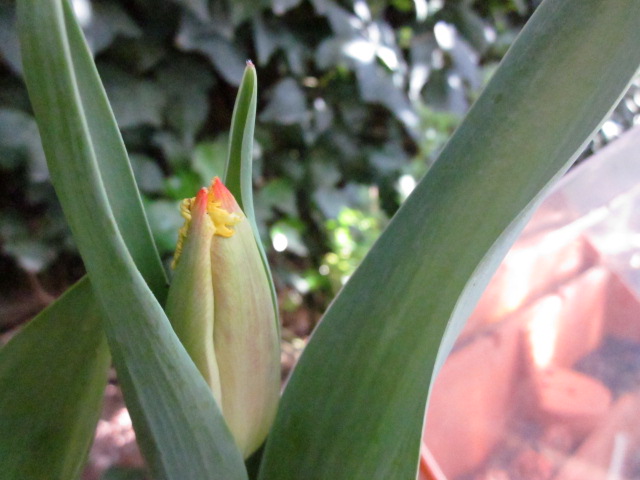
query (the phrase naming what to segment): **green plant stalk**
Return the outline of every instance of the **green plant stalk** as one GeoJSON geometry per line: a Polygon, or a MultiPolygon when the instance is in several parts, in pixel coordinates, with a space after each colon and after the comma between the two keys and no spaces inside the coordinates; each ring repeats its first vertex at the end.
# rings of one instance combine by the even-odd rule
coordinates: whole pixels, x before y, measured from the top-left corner
{"type": "Polygon", "coordinates": [[[434,166],[405,203],[326,314],[310,340],[284,392],[276,422],[266,446],[259,477],[264,480],[306,479],[415,479],[425,403],[432,379],[488,280],[546,190],[567,168],[623,93],[640,62],[640,2],[632,0],[544,0],[514,44],[499,69],[434,166]],[[445,336],[438,363],[435,357],[445,336]]]}

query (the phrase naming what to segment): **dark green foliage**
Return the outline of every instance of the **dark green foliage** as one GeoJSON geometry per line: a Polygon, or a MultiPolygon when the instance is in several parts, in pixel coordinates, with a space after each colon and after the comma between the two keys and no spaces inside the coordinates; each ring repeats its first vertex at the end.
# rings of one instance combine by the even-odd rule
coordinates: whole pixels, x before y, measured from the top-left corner
{"type": "MultiPolygon", "coordinates": [[[[171,253],[174,204],[218,172],[226,155],[218,128],[229,116],[228,101],[244,57],[254,53],[267,78],[255,155],[258,168],[252,178],[253,130],[257,103],[255,69],[249,64],[234,110],[225,176],[255,227],[271,239],[275,258],[296,262],[296,271],[279,277],[299,293],[339,289],[418,178],[424,173],[480,87],[492,61],[501,55],[498,35],[527,5],[490,3],[476,12],[465,2],[412,4],[356,1],[351,8],[330,1],[262,3],[240,2],[210,6],[204,1],[101,3],[78,17],[94,30],[88,35],[133,159],[131,170],[116,123],[69,2],[36,3],[21,0],[19,11],[23,65],[54,184],[92,282],[83,282],[34,320],[0,354],[27,358],[54,326],[47,317],[70,317],[66,309],[99,315],[142,450],[156,478],[245,478],[245,468],[206,385],[175,336],[162,309],[166,280],[142,208],[148,210],[163,254],[171,253]],[[252,183],[259,185],[259,222],[253,222],[252,183]],[[147,198],[140,201],[134,174],[147,198]],[[497,21],[495,30],[485,24],[487,17],[497,21]],[[250,41],[261,31],[265,41],[250,41]]],[[[640,60],[638,53],[627,57],[638,40],[638,7],[630,0],[613,0],[610,9],[598,8],[598,0],[549,0],[541,7],[437,162],[396,216],[327,313],[308,346],[289,384],[259,472],[263,478],[297,478],[300,472],[320,478],[414,478],[430,371],[437,371],[476,298],[541,194],[570,164],[628,83],[640,60]],[[584,64],[595,65],[581,76],[584,64]]],[[[88,445],[107,360],[101,330],[90,328],[75,353],[103,346],[94,363],[72,362],[77,371],[60,382],[71,381],[72,394],[93,367],[103,375],[89,389],[94,417],[77,414],[85,404],[70,403],[69,424],[80,424],[80,435],[53,442],[62,453],[55,466],[21,461],[45,443],[21,445],[5,434],[7,471],[38,478],[40,470],[59,467],[63,478],[73,478],[88,445]]],[[[32,184],[48,185],[32,119],[17,94],[4,110],[5,172],[32,184]]],[[[28,424],[36,439],[61,419],[55,411],[42,409],[32,426],[20,399],[40,398],[37,379],[53,365],[37,361],[26,383],[18,381],[21,362],[11,361],[3,375],[6,385],[22,385],[3,410],[8,432],[28,424]]],[[[3,246],[33,278],[55,262],[56,249],[37,255],[38,240],[17,216],[4,230],[34,249],[3,246]]],[[[9,39],[4,55],[9,69],[19,76],[23,67],[13,61],[9,39]]],[[[5,8],[7,32],[11,30],[12,12],[5,8]]],[[[69,360],[57,353],[58,364],[69,360]]]]}
{"type": "MultiPolygon", "coordinates": [[[[130,154],[156,240],[165,259],[171,255],[181,219],[175,205],[222,171],[235,92],[248,57],[257,64],[260,86],[256,132],[254,182],[257,188],[257,223],[280,285],[304,293],[319,289],[333,296],[336,275],[350,275],[361,254],[349,259],[349,271],[336,271],[327,254],[338,254],[335,224],[344,208],[376,213],[367,218],[377,226],[365,235],[373,240],[404,198],[407,185],[424,174],[538,2],[520,0],[426,2],[424,11],[412,0],[340,2],[331,0],[214,1],[199,0],[149,1],[80,1],[91,8],[78,12],[130,154]],[[270,245],[277,238],[286,240],[285,250],[279,254],[270,245]]],[[[37,131],[22,82],[12,1],[0,3],[0,242],[3,253],[29,272],[40,273],[66,262],[75,249],[49,182],[37,131]]],[[[618,113],[615,124],[630,125],[636,113],[629,107],[618,113]]],[[[358,244],[368,249],[370,239],[358,244]]]]}

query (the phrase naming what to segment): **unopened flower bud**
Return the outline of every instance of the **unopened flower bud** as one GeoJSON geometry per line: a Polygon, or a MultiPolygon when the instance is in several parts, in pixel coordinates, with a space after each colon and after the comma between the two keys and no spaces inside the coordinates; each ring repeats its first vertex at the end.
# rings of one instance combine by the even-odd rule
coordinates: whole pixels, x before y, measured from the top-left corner
{"type": "Polygon", "coordinates": [[[166,310],[177,334],[202,374],[209,384],[238,447],[246,458],[260,446],[267,435],[275,416],[279,396],[280,358],[277,319],[268,278],[251,226],[232,195],[219,179],[215,178],[210,188],[201,190],[195,198],[183,201],[182,212],[186,221],[181,231],[174,261],[175,274],[169,293],[166,310]]]}

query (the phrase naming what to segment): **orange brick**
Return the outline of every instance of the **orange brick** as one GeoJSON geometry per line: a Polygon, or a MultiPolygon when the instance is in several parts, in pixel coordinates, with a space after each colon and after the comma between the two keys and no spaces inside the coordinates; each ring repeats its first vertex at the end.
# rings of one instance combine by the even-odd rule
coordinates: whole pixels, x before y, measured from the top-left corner
{"type": "Polygon", "coordinates": [[[447,477],[451,478],[471,471],[484,461],[503,436],[503,430],[512,402],[513,384],[518,372],[521,349],[518,344],[520,338],[518,326],[514,324],[504,326],[495,332],[481,335],[464,347],[454,350],[443,367],[435,383],[427,416],[424,440],[447,477]]]}
{"type": "MultiPolygon", "coordinates": [[[[625,440],[618,443],[622,460],[629,455],[634,455],[640,447],[640,422],[638,418],[638,412],[640,408],[640,393],[626,395],[619,398],[608,415],[586,439],[575,454],[567,460],[555,478],[555,480],[606,480],[611,478],[608,471],[611,465],[616,444],[616,438],[625,440]]],[[[623,473],[619,480],[626,480],[631,478],[623,473]]]]}
{"type": "Polygon", "coordinates": [[[577,436],[585,435],[604,419],[610,408],[612,399],[610,390],[596,379],[569,369],[550,367],[537,373],[531,378],[537,407],[537,417],[542,425],[564,425],[571,429],[577,436]]]}

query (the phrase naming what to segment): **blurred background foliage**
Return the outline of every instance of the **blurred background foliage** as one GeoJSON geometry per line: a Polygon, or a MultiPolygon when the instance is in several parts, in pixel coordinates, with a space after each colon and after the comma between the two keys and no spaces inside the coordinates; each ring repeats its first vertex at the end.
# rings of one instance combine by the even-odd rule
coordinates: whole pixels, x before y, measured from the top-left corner
{"type": "MultiPolygon", "coordinates": [[[[256,132],[254,180],[259,227],[273,267],[284,321],[285,354],[297,351],[322,312],[419,179],[423,176],[539,2],[535,0],[375,0],[371,1],[307,0],[73,0],[74,8],[86,34],[130,155],[157,244],[168,265],[182,221],[176,204],[221,173],[227,152],[227,136],[237,87],[247,59],[256,63],[260,86],[256,132]]],[[[50,182],[38,133],[22,79],[13,1],[0,0],[0,270],[0,334],[30,317],[84,273],[50,182]]],[[[589,148],[598,148],[640,120],[640,83],[638,79],[589,148]]]]}

